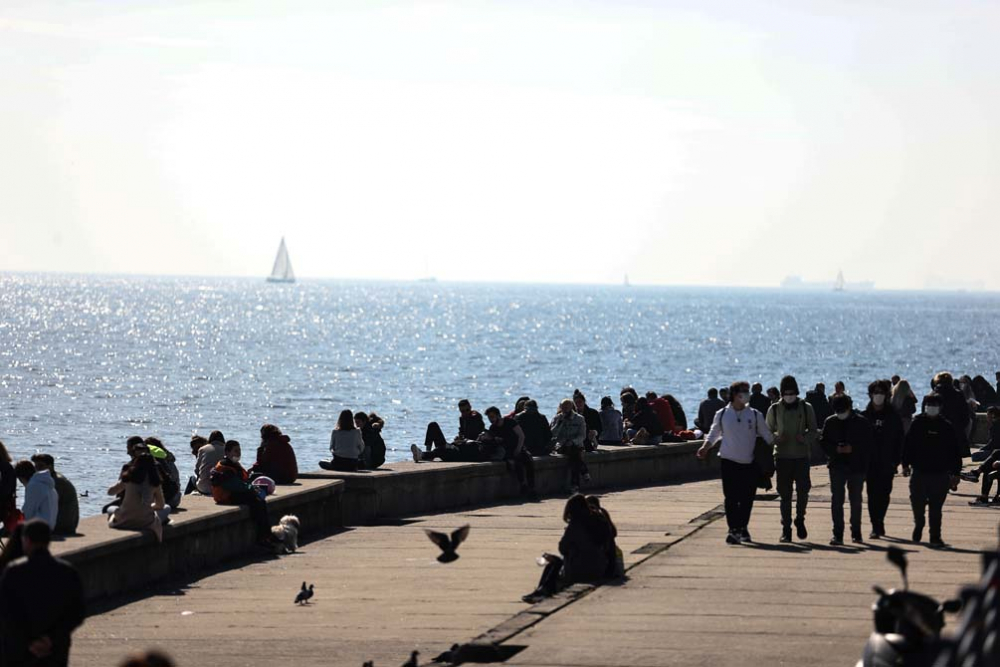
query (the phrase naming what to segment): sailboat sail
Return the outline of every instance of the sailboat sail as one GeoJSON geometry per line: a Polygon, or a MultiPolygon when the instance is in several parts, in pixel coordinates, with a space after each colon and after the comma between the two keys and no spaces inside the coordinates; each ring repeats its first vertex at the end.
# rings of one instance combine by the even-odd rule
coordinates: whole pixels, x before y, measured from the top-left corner
{"type": "Polygon", "coordinates": [[[844,277],[842,271],[839,271],[836,280],[834,284],[834,291],[844,291],[845,286],[845,282],[844,277]]]}
{"type": "Polygon", "coordinates": [[[291,283],[295,281],[295,277],[286,246],[284,238],[282,238],[271,274],[268,278],[268,282],[280,282],[291,283]]]}

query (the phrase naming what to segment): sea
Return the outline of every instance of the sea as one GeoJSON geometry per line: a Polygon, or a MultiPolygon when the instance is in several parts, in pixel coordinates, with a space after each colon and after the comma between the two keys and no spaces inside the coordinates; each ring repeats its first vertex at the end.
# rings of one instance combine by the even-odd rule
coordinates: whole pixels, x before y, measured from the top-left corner
{"type": "Polygon", "coordinates": [[[457,432],[457,400],[467,397],[480,412],[493,404],[507,414],[519,396],[531,396],[551,418],[559,401],[579,387],[593,406],[627,385],[677,396],[691,422],[707,389],[742,379],[775,386],[784,374],[795,374],[801,387],[843,380],[852,395],[863,398],[869,381],[897,374],[909,379],[918,394],[929,388],[930,376],[941,370],[992,377],[1000,367],[1000,293],[842,292],[773,289],[302,280],[294,284],[270,284],[260,279],[29,274],[0,274],[0,437],[16,459],[47,451],[81,494],[82,515],[98,514],[125,458],[125,440],[132,435],[158,435],[175,454],[184,479],[192,472],[189,437],[216,429],[241,442],[251,462],[262,423],[274,423],[290,436],[302,469],[313,469],[328,453],[330,432],[341,409],[375,411],[384,418],[389,463],[410,458],[410,443],[422,443],[427,422],[439,420],[446,434],[457,432]]]}

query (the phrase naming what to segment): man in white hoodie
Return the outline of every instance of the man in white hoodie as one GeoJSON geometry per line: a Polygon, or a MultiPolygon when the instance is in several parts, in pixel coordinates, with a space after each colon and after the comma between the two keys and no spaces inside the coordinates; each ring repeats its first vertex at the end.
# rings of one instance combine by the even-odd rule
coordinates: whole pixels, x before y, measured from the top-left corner
{"type": "Polygon", "coordinates": [[[14,465],[15,474],[25,488],[25,493],[22,511],[26,521],[36,518],[44,520],[52,530],[55,527],[58,513],[58,494],[55,487],[55,482],[49,470],[37,471],[31,461],[23,460],[14,465]]]}

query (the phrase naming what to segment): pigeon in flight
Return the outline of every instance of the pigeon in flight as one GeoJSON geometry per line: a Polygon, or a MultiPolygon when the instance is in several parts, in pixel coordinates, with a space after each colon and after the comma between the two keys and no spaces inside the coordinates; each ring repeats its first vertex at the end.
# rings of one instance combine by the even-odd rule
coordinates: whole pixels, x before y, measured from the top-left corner
{"type": "MultiPolygon", "coordinates": [[[[419,667],[418,657],[420,652],[413,650],[409,659],[409,660],[402,665],[402,667],[419,667]]],[[[442,535],[446,540],[447,536],[442,535]]],[[[468,529],[468,526],[464,527],[468,529]]]]}
{"type": "Polygon", "coordinates": [[[459,556],[456,551],[460,544],[465,541],[471,528],[468,524],[452,532],[450,538],[446,534],[424,529],[432,543],[433,542],[441,549],[442,553],[436,559],[442,563],[449,563],[457,560],[459,556]]]}
{"type": "Polygon", "coordinates": [[[313,597],[314,593],[313,589],[314,585],[310,584],[307,589],[306,582],[302,582],[302,586],[295,599],[295,604],[308,604],[308,601],[313,597]]]}

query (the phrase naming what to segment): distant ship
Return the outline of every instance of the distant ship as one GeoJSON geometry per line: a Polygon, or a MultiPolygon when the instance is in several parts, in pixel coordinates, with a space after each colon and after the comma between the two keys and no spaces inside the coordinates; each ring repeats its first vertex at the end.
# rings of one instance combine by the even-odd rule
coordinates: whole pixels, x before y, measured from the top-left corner
{"type": "Polygon", "coordinates": [[[800,276],[788,276],[781,283],[782,288],[797,290],[818,290],[847,291],[870,291],[875,289],[875,283],[871,281],[847,282],[844,278],[843,273],[841,270],[834,281],[825,282],[823,281],[814,282],[806,281],[800,276]]]}
{"type": "Polygon", "coordinates": [[[627,272],[624,276],[623,285],[625,287],[630,287],[630,283],[629,278],[627,272]]]}
{"type": "Polygon", "coordinates": [[[267,279],[268,282],[277,283],[295,283],[295,277],[288,253],[284,237],[282,237],[271,274],[267,279]]]}

